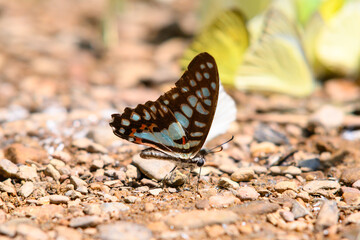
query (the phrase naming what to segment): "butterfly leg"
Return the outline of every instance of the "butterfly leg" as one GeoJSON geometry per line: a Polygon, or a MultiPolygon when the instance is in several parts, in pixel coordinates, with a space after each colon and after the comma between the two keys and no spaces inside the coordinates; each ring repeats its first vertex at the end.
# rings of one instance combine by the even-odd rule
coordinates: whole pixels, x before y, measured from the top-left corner
{"type": "Polygon", "coordinates": [[[201,173],[202,167],[200,167],[199,171],[197,185],[196,190],[198,193],[199,186],[201,175],[201,173]]]}

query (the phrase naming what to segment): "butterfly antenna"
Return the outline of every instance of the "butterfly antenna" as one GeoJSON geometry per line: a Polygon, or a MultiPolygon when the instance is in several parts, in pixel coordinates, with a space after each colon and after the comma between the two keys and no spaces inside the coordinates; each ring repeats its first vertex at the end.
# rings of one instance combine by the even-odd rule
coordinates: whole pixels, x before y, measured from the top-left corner
{"type": "Polygon", "coordinates": [[[233,135],[230,139],[223,143],[207,151],[208,155],[209,154],[220,152],[223,150],[223,145],[227,144],[228,143],[234,139],[234,137],[233,135]],[[217,151],[215,151],[213,150],[217,148],[221,148],[217,151]]]}

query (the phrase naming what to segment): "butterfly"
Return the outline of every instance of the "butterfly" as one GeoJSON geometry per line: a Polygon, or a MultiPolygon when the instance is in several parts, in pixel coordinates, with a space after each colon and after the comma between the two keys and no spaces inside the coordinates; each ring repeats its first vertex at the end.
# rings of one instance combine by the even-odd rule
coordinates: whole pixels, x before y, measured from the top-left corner
{"type": "Polygon", "coordinates": [[[225,92],[220,82],[217,66],[214,58],[209,54],[205,52],[197,55],[188,66],[188,68],[176,83],[174,88],[162,95],[155,101],[149,101],[144,104],[140,104],[134,108],[127,107],[122,114],[112,114],[112,120],[110,124],[115,135],[130,142],[144,145],[150,147],[141,151],[140,156],[145,159],[154,158],[173,161],[178,165],[185,167],[203,166],[205,162],[205,156],[211,151],[202,150],[208,135],[212,137],[224,132],[228,126],[235,118],[236,112],[235,103],[225,92]],[[215,115],[218,116],[216,122],[220,127],[210,131],[215,115]],[[221,105],[221,109],[218,109],[218,99],[222,99],[221,105]]]}
{"type": "Polygon", "coordinates": [[[360,21],[360,1],[348,1],[327,20],[323,13],[322,15],[325,20],[325,23],[319,31],[316,41],[316,51],[315,53],[320,62],[334,75],[339,76],[343,76],[356,78],[360,78],[360,31],[358,24],[360,21]]]}
{"type": "Polygon", "coordinates": [[[203,29],[186,51],[183,59],[186,61],[191,56],[200,51],[210,51],[219,61],[220,76],[224,81],[224,83],[235,85],[236,88],[243,90],[254,90],[278,92],[301,97],[309,95],[313,91],[315,84],[315,80],[313,76],[313,72],[309,64],[301,39],[301,35],[295,19],[287,14],[288,8],[291,8],[290,1],[280,1],[282,4],[275,5],[271,4],[264,14],[257,16],[246,22],[240,11],[236,9],[230,9],[223,12],[207,27],[203,29]],[[285,3],[290,6],[284,6],[285,3]],[[209,45],[209,38],[211,41],[209,45]]]}
{"type": "Polygon", "coordinates": [[[239,68],[238,74],[235,79],[235,86],[240,89],[247,89],[268,91],[279,92],[289,94],[294,96],[303,97],[308,95],[313,91],[315,82],[312,70],[308,62],[301,40],[299,31],[296,24],[280,10],[273,8],[267,11],[264,17],[265,24],[262,32],[257,41],[253,43],[244,55],[243,62],[239,68]]]}

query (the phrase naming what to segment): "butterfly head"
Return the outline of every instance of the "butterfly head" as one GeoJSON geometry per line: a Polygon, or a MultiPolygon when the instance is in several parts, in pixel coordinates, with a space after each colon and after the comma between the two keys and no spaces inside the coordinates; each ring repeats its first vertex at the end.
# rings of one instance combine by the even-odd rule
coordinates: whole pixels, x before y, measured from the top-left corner
{"type": "Polygon", "coordinates": [[[202,167],[205,163],[205,156],[210,153],[205,149],[201,149],[198,153],[192,160],[192,162],[197,163],[195,164],[199,167],[202,167]]]}

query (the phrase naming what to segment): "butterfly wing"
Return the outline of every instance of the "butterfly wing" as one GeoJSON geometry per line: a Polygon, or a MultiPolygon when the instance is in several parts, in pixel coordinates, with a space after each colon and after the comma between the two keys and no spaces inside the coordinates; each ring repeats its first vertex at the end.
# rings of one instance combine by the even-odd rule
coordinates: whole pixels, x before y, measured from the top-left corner
{"type": "Polygon", "coordinates": [[[176,83],[176,87],[167,92],[161,96],[155,101],[149,101],[134,108],[126,108],[123,114],[113,114],[110,126],[112,126],[114,134],[133,143],[141,144],[155,148],[172,156],[184,159],[188,159],[193,157],[199,152],[205,141],[212,123],[214,117],[218,99],[219,89],[219,78],[216,63],[213,57],[207,53],[201,53],[194,58],[189,65],[188,69],[176,83]]]}
{"type": "Polygon", "coordinates": [[[318,58],[323,65],[332,72],[338,75],[356,77],[360,75],[360,30],[359,26],[360,18],[360,2],[356,1],[348,2],[330,19],[328,21],[319,33],[316,46],[316,53],[318,58]]]}
{"type": "Polygon", "coordinates": [[[234,84],[234,78],[236,74],[238,65],[242,62],[244,52],[248,45],[248,34],[245,25],[245,21],[243,15],[237,10],[228,10],[223,12],[208,26],[197,36],[189,47],[185,52],[181,64],[185,68],[188,62],[199,53],[207,51],[217,59],[220,74],[220,78],[223,83],[230,84],[234,84]]]}
{"type": "Polygon", "coordinates": [[[219,92],[218,101],[216,110],[214,118],[212,124],[212,126],[207,137],[205,144],[217,136],[226,132],[229,128],[231,123],[235,121],[237,112],[235,101],[232,98],[232,97],[227,94],[220,81],[219,92]]]}
{"type": "Polygon", "coordinates": [[[266,17],[266,25],[260,39],[249,48],[244,57],[244,61],[239,70],[239,73],[236,79],[236,86],[241,89],[249,89],[271,91],[281,92],[297,96],[305,96],[311,93],[314,87],[314,81],[311,70],[306,58],[299,36],[297,29],[295,24],[279,11],[270,11],[266,17]]]}

